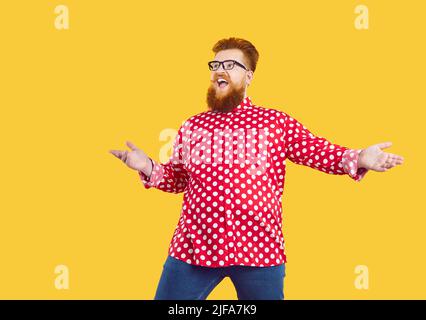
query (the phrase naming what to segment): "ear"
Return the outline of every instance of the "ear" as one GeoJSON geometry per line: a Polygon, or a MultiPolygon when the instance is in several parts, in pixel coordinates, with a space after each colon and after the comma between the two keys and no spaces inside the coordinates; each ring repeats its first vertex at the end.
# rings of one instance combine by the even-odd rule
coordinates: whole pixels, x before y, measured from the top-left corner
{"type": "Polygon", "coordinates": [[[254,76],[254,72],[251,70],[246,73],[246,78],[247,86],[250,85],[251,81],[252,81],[254,76]]]}

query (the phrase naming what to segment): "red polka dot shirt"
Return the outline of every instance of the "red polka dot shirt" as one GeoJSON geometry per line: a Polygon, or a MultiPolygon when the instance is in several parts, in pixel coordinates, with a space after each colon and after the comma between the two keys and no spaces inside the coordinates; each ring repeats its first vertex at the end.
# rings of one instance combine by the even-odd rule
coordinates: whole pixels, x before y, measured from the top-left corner
{"type": "Polygon", "coordinates": [[[304,165],[328,174],[342,175],[346,174],[355,181],[360,181],[369,170],[357,167],[358,157],[362,149],[352,149],[332,143],[322,137],[316,136],[297,120],[284,112],[275,109],[254,105],[248,96],[235,108],[227,113],[210,111],[200,113],[189,118],[181,125],[175,138],[171,157],[166,163],[162,164],[152,160],[153,169],[149,178],[142,171],[138,171],[141,180],[146,188],[154,187],[166,192],[177,193],[184,192],[183,203],[179,220],[171,240],[168,252],[171,256],[194,265],[213,267],[220,267],[236,265],[249,266],[273,266],[287,262],[282,227],[282,196],[284,188],[287,159],[297,164],[304,165]]]}

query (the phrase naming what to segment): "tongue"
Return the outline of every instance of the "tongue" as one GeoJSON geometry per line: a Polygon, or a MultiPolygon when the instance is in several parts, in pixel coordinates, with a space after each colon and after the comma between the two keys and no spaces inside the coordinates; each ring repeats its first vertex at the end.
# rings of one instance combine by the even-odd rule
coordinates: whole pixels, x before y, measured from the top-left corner
{"type": "Polygon", "coordinates": [[[220,86],[219,84],[220,88],[225,88],[223,87],[227,86],[227,83],[223,82],[221,84],[220,82],[220,86]]]}

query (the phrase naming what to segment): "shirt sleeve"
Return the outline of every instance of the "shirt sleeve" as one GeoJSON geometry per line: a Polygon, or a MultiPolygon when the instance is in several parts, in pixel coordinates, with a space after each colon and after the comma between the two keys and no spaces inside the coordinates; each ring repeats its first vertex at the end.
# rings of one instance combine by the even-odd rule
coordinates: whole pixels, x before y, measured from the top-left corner
{"type": "Polygon", "coordinates": [[[149,189],[153,187],[166,192],[175,193],[180,193],[184,191],[188,183],[189,175],[184,165],[183,148],[183,146],[186,140],[185,135],[189,123],[185,122],[179,129],[174,141],[173,146],[172,155],[166,163],[159,163],[150,158],[152,165],[152,171],[149,177],[141,171],[138,171],[139,176],[145,188],[149,189]]]}
{"type": "Polygon", "coordinates": [[[286,157],[291,161],[297,164],[308,166],[312,168],[326,173],[339,175],[348,174],[350,178],[359,182],[364,177],[368,170],[364,168],[358,168],[358,157],[362,149],[351,149],[347,147],[333,143],[323,137],[314,134],[296,119],[282,112],[282,116],[280,119],[280,123],[283,129],[283,134],[284,146],[286,157]]]}

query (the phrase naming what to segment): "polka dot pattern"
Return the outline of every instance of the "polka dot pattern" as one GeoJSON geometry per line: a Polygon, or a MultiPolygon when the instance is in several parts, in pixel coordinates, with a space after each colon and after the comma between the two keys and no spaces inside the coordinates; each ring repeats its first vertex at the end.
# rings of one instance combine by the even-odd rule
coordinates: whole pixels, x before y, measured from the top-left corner
{"type": "Polygon", "coordinates": [[[151,159],[153,166],[153,170],[149,178],[139,170],[139,176],[146,188],[154,187],[166,192],[179,193],[184,192],[183,204],[180,217],[169,246],[169,255],[191,264],[210,267],[220,267],[236,265],[249,266],[273,266],[287,262],[285,243],[282,232],[282,196],[284,188],[287,157],[294,163],[305,165],[329,174],[347,174],[358,182],[366,173],[356,167],[359,151],[331,143],[324,138],[315,136],[299,122],[282,111],[253,104],[248,96],[236,108],[226,113],[208,111],[197,114],[185,121],[179,129],[174,142],[172,155],[167,163],[161,164],[151,159]]]}
{"type": "Polygon", "coordinates": [[[365,176],[368,171],[368,169],[364,168],[358,168],[358,161],[359,155],[362,150],[362,149],[349,149],[344,152],[342,159],[342,163],[345,173],[349,174],[350,177],[359,182],[365,176]]]}

